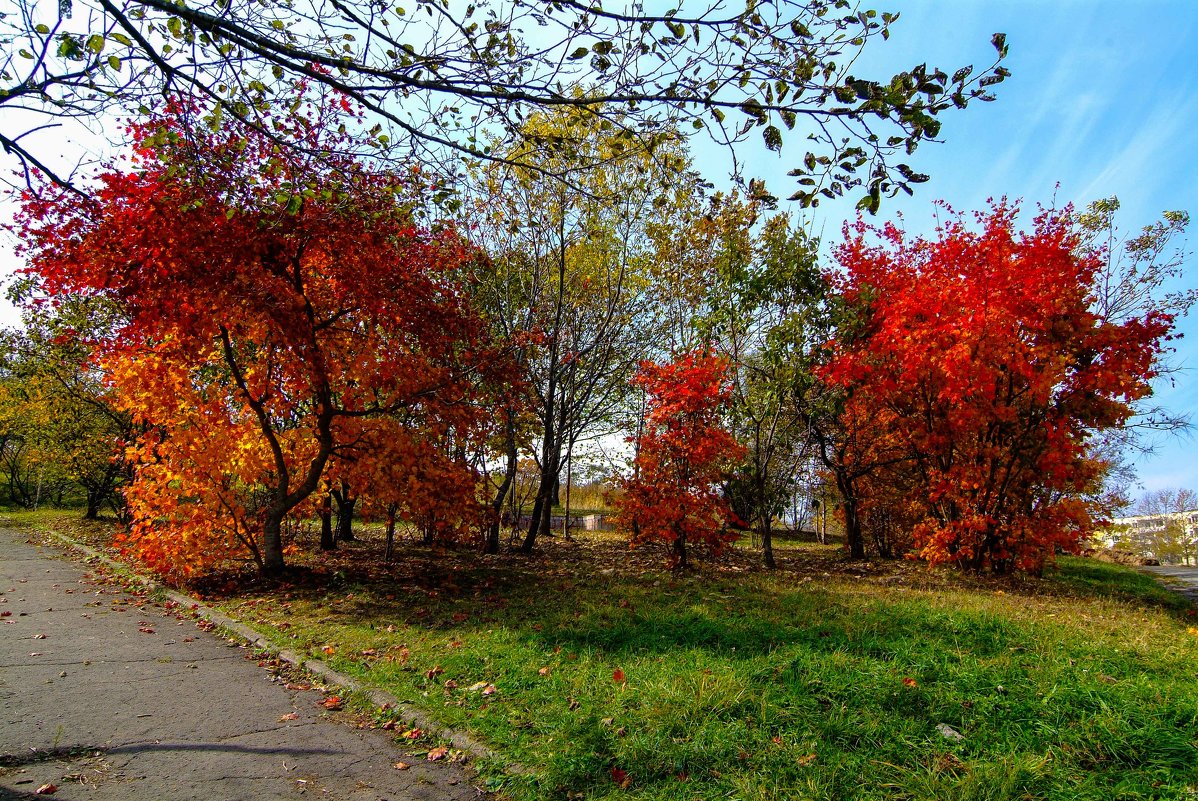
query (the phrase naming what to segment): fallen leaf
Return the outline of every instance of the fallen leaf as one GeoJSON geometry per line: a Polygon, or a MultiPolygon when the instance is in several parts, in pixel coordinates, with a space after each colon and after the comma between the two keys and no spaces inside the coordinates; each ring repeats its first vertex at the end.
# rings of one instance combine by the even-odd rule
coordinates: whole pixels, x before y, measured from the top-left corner
{"type": "Polygon", "coordinates": [[[407,739],[414,740],[418,739],[423,736],[424,732],[419,728],[414,728],[407,731],[402,735],[407,739]]]}
{"type": "Polygon", "coordinates": [[[318,704],[329,710],[334,711],[343,709],[343,700],[338,696],[334,695],[326,698],[318,704]]]}
{"type": "Polygon", "coordinates": [[[484,696],[489,696],[494,694],[497,692],[497,688],[493,684],[489,684],[480,692],[484,696]]]}
{"type": "Polygon", "coordinates": [[[910,677],[905,677],[902,681],[903,685],[910,688],[913,688],[919,686],[916,680],[910,677]]]}
{"type": "Polygon", "coordinates": [[[543,667],[538,670],[538,674],[543,677],[549,676],[551,672],[551,667],[543,667]]]}
{"type": "Polygon", "coordinates": [[[335,654],[336,650],[332,645],[326,645],[320,650],[325,654],[330,656],[335,654]]]}
{"type": "Polygon", "coordinates": [[[42,640],[46,639],[46,635],[44,634],[35,634],[32,638],[36,640],[42,640]]]}
{"type": "Polygon", "coordinates": [[[479,681],[467,688],[467,692],[477,692],[485,688],[489,684],[486,682],[479,681]]]}
{"type": "Polygon", "coordinates": [[[612,675],[613,681],[621,684],[625,682],[625,674],[623,670],[617,668],[612,675]]]}
{"type": "Polygon", "coordinates": [[[396,722],[393,720],[389,720],[382,724],[381,729],[389,731],[396,729],[396,722]]]}
{"type": "Polygon", "coordinates": [[[817,756],[814,752],[809,754],[799,757],[796,763],[801,767],[805,767],[811,765],[816,760],[817,756]]]}
{"type": "Polygon", "coordinates": [[[299,714],[292,712],[294,713],[283,714],[278,720],[280,722],[299,719],[299,714]]]}
{"type": "Polygon", "coordinates": [[[29,657],[39,657],[45,655],[41,652],[31,652],[29,657]]]}
{"type": "Polygon", "coordinates": [[[40,795],[52,795],[58,791],[58,786],[52,783],[47,783],[40,786],[35,790],[35,794],[40,795]]]}
{"type": "Polygon", "coordinates": [[[613,781],[622,788],[626,788],[629,786],[630,782],[627,772],[619,768],[612,768],[610,772],[613,781]]]}
{"type": "Polygon", "coordinates": [[[445,758],[448,754],[449,749],[445,746],[440,746],[430,750],[427,754],[426,759],[429,761],[437,761],[445,758]]]}
{"type": "Polygon", "coordinates": [[[425,672],[425,677],[430,680],[434,679],[437,676],[444,672],[443,668],[438,665],[429,670],[425,672]]]}
{"type": "Polygon", "coordinates": [[[306,683],[288,683],[285,685],[285,689],[296,691],[306,691],[311,689],[311,685],[306,683]]]}
{"type": "Polygon", "coordinates": [[[154,629],[148,626],[142,626],[144,627],[139,627],[138,631],[142,633],[152,634],[156,632],[154,629]]]}
{"type": "Polygon", "coordinates": [[[458,688],[458,683],[452,679],[447,679],[444,684],[445,688],[451,690],[458,688]]]}
{"type": "Polygon", "coordinates": [[[398,770],[408,770],[411,766],[407,763],[401,761],[394,764],[393,767],[398,770]]]}

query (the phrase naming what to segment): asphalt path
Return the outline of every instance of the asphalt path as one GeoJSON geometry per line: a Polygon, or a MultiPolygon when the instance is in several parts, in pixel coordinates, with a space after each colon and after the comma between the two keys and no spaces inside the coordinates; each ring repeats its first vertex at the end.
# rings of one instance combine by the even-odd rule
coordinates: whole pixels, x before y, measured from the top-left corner
{"type": "Polygon", "coordinates": [[[0,801],[41,798],[137,801],[235,801],[314,798],[359,801],[476,800],[481,794],[462,765],[405,754],[388,731],[355,727],[347,714],[327,711],[320,690],[302,690],[303,683],[288,684],[246,657],[247,649],[198,628],[191,618],[178,619],[178,611],[132,596],[120,586],[88,576],[88,566],[66,558],[58,548],[30,543],[25,533],[0,529],[0,801]],[[54,795],[36,794],[45,784],[58,787],[54,795]]]}
{"type": "Polygon", "coordinates": [[[1198,567],[1192,566],[1145,566],[1138,569],[1154,574],[1164,580],[1166,584],[1188,598],[1191,602],[1198,603],[1198,567]]]}

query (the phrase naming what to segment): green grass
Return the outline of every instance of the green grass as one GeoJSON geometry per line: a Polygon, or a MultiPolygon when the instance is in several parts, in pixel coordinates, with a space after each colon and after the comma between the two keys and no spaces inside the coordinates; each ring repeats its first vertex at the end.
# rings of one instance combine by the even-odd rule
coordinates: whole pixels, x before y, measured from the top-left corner
{"type": "Polygon", "coordinates": [[[782,569],[773,575],[757,570],[742,551],[729,564],[679,578],[657,568],[659,554],[591,540],[582,544],[546,543],[546,553],[531,559],[438,553],[411,548],[395,567],[381,566],[373,541],[343,549],[332,564],[313,562],[293,585],[226,594],[220,605],[285,646],[296,648],[421,707],[447,725],[464,728],[531,770],[527,776],[506,775],[498,765],[484,766],[484,778],[515,799],[939,799],[1198,799],[1198,629],[1187,605],[1149,578],[1124,567],[1067,557],[1047,579],[980,580],[909,563],[845,564],[834,548],[802,544],[780,549],[782,569]],[[937,732],[943,723],[965,738],[955,743],[937,732]],[[497,688],[488,697],[470,687],[481,682],[497,688]]]}

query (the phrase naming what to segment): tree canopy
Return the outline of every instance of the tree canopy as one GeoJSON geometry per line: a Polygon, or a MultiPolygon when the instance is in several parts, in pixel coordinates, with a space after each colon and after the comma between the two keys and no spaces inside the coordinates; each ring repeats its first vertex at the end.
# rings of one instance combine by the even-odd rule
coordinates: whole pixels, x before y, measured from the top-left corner
{"type": "MultiPolygon", "coordinates": [[[[269,573],[283,568],[282,521],[318,489],[329,462],[400,458],[395,449],[407,441],[417,448],[422,439],[380,435],[377,426],[417,422],[422,431],[471,430],[476,426],[478,408],[469,402],[476,386],[500,369],[504,358],[490,346],[461,286],[477,253],[452,230],[426,230],[415,225],[405,200],[408,184],[421,178],[374,172],[349,159],[335,170],[313,165],[253,130],[234,136],[226,129],[202,137],[177,122],[187,108],[135,125],[136,166],[104,173],[99,190],[83,204],[66,190],[28,196],[23,212],[31,270],[49,295],[101,296],[119,305],[125,321],[98,344],[103,364],[125,410],[152,429],[135,446],[136,479],[127,494],[135,518],[131,544],[163,571],[186,573],[197,565],[245,550],[269,573]]],[[[340,108],[317,106],[306,116],[280,118],[276,133],[305,140],[337,135],[340,108]]]]}
{"type": "Polygon", "coordinates": [[[1134,404],[1151,393],[1150,383],[1172,330],[1172,315],[1155,308],[1117,320],[1102,317],[1094,309],[1101,255],[1085,249],[1076,221],[1069,212],[1041,212],[1028,233],[1017,230],[1015,206],[999,205],[977,216],[976,228],[959,218],[942,225],[935,240],[909,236],[892,224],[877,231],[877,244],[860,224],[837,253],[844,272],[838,290],[859,315],[860,325],[839,337],[822,376],[846,395],[839,423],[857,445],[844,454],[842,468],[862,479],[861,513],[877,512],[876,525],[892,525],[908,533],[921,556],[933,562],[956,562],[974,569],[1037,568],[1058,549],[1072,550],[1092,529],[1097,511],[1081,497],[1101,479],[1103,465],[1091,448],[1093,432],[1124,427],[1133,414],[1134,404]]]}
{"type": "MultiPolygon", "coordinates": [[[[520,134],[531,113],[557,107],[585,108],[592,117],[576,137],[535,138],[536,143],[569,149],[590,127],[609,126],[631,140],[680,123],[729,144],[760,135],[763,147],[778,151],[787,137],[809,142],[792,166],[794,199],[807,206],[861,187],[863,206],[876,211],[881,198],[927,179],[904,160],[921,144],[938,137],[942,113],[991,97],[987,89],[1009,74],[999,63],[1006,53],[1005,36],[994,34],[998,60],[982,71],[967,66],[947,71],[920,64],[884,77],[861,76],[854,65],[863,49],[888,36],[899,15],[862,9],[846,0],[791,0],[669,8],[656,13],[636,4],[621,9],[570,0],[488,0],[459,4],[420,0],[404,5],[387,2],[230,1],[183,4],[162,0],[61,0],[56,5],[26,0],[7,0],[0,27],[5,53],[0,70],[0,106],[6,110],[0,145],[28,169],[44,169],[66,184],[71,176],[55,174],[28,134],[65,116],[88,120],[109,109],[125,113],[153,105],[166,93],[189,95],[210,106],[210,122],[233,117],[271,136],[269,108],[285,100],[298,80],[324,85],[359,103],[370,115],[362,151],[425,162],[453,172],[453,156],[469,160],[513,158],[492,148],[488,134],[520,134]]],[[[584,151],[559,177],[588,166],[584,151]]],[[[290,148],[304,143],[278,138],[290,148]]]]}

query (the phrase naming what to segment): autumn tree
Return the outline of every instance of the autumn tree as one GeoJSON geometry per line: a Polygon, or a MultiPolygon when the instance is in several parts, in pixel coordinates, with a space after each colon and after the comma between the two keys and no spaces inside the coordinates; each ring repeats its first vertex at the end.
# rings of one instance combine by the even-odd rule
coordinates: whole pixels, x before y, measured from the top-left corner
{"type": "MultiPolygon", "coordinates": [[[[119,320],[119,309],[93,298],[67,297],[54,304],[29,304],[24,309],[22,328],[5,333],[0,363],[4,378],[0,386],[0,425],[10,438],[17,437],[22,445],[20,466],[11,463],[9,467],[36,477],[40,485],[60,477],[83,491],[85,518],[95,519],[106,504],[121,516],[125,508],[117,489],[129,478],[129,466],[122,451],[138,435],[131,416],[120,408],[92,358],[91,343],[111,333],[119,320]]],[[[18,281],[9,293],[20,304],[30,289],[27,281],[18,281]]],[[[11,488],[21,485],[20,477],[10,470],[11,488]]],[[[28,500],[37,500],[22,489],[28,500]]]]}
{"type": "Polygon", "coordinates": [[[357,503],[372,517],[386,521],[386,558],[393,556],[396,527],[400,522],[413,526],[425,544],[447,545],[471,539],[482,531],[486,515],[479,493],[481,477],[467,455],[481,446],[477,441],[490,433],[490,410],[483,410],[468,402],[445,408],[433,420],[425,416],[426,408],[363,421],[353,444],[335,459],[329,470],[330,479],[355,488],[357,503]]]}
{"type": "Polygon", "coordinates": [[[164,115],[132,126],[136,147],[131,168],[105,170],[86,201],[51,186],[26,197],[20,221],[32,274],[50,297],[71,294],[103,297],[120,306],[126,320],[101,345],[102,365],[124,408],[154,429],[132,449],[138,473],[127,495],[135,515],[132,544],[161,571],[182,574],[226,556],[249,554],[264,572],[275,575],[284,568],[283,521],[318,489],[330,463],[351,454],[368,422],[401,413],[433,418],[467,398],[498,357],[486,345],[457,278],[476,253],[451,230],[424,230],[413,223],[409,199],[425,187],[418,172],[400,176],[373,170],[346,156],[332,169],[276,142],[284,139],[324,152],[337,152],[349,103],[334,99],[273,120],[269,137],[254,129],[205,131],[186,122],[192,106],[175,102],[164,115]]]}
{"type": "MultiPolygon", "coordinates": [[[[812,448],[806,390],[813,380],[814,359],[827,334],[824,282],[817,263],[815,244],[784,215],[769,217],[754,231],[757,203],[741,204],[734,197],[725,202],[742,210],[733,219],[749,213],[721,234],[724,244],[713,263],[701,326],[728,361],[731,384],[730,422],[735,436],[746,446],[746,457],[728,486],[739,516],[754,529],[766,567],[775,567],[772,543],[774,519],[782,514],[794,494],[796,479],[812,448]]],[[[714,224],[728,216],[712,214],[709,218],[714,224]]]]}
{"type": "Polygon", "coordinates": [[[1136,402],[1146,397],[1172,327],[1172,315],[1154,308],[1116,321],[1095,312],[1095,281],[1103,266],[1099,255],[1082,247],[1082,235],[1071,212],[1040,212],[1028,233],[1016,229],[1017,207],[1001,204],[978,216],[976,228],[957,217],[942,225],[935,239],[911,237],[891,224],[874,231],[859,223],[836,253],[842,270],[836,284],[846,303],[856,308],[863,327],[838,341],[822,375],[828,385],[845,393],[840,425],[862,448],[842,454],[846,469],[860,466],[860,502],[910,523],[914,549],[930,562],[953,562],[972,570],[1038,569],[1057,549],[1070,550],[1093,529],[1092,510],[1083,498],[1102,470],[1092,451],[1093,433],[1127,425],[1136,402]]]}
{"type": "MultiPolygon", "coordinates": [[[[525,344],[519,352],[525,375],[525,406],[534,418],[532,455],[540,469],[540,479],[522,549],[531,552],[538,538],[550,534],[552,510],[560,501],[559,485],[576,451],[583,443],[617,430],[628,393],[628,382],[654,337],[649,274],[656,255],[653,240],[645,235],[645,224],[670,197],[660,187],[662,173],[687,176],[689,166],[677,135],[666,131],[650,147],[623,140],[598,110],[583,108],[536,116],[525,124],[528,135],[550,140],[574,140],[570,152],[584,148],[601,164],[578,178],[581,189],[545,177],[543,171],[495,164],[480,172],[477,202],[471,216],[479,241],[491,256],[491,272],[476,288],[478,300],[499,336],[525,344]]],[[[515,396],[503,408],[507,432],[506,468],[501,488],[510,487],[517,464],[514,446],[520,409],[515,396]]],[[[510,153],[516,161],[532,159],[549,171],[566,167],[567,152],[545,144],[534,157],[518,148],[510,153]]]]}
{"type": "MultiPolygon", "coordinates": [[[[808,205],[861,187],[864,205],[875,209],[880,198],[927,179],[902,160],[918,146],[939,136],[942,113],[991,97],[987,89],[1008,75],[1004,68],[941,70],[921,64],[894,74],[860,75],[857,65],[860,53],[887,38],[899,15],[858,8],[846,0],[812,0],[681,7],[661,12],[558,0],[512,0],[455,5],[423,0],[404,6],[280,1],[177,4],[168,0],[65,0],[56,4],[9,0],[0,19],[0,39],[5,43],[0,93],[4,116],[0,146],[29,170],[49,170],[47,154],[25,135],[38,128],[37,116],[93,120],[109,109],[128,113],[172,91],[205,98],[214,124],[228,118],[270,134],[271,118],[263,109],[278,102],[298,79],[316,81],[357,101],[377,124],[363,150],[397,159],[411,158],[452,171],[454,160],[513,160],[491,148],[484,134],[520,133],[529,116],[556,108],[606,106],[605,117],[631,138],[655,135],[662,118],[671,117],[728,145],[759,136],[765,147],[778,150],[787,136],[808,144],[793,163],[797,200],[808,205]]],[[[577,167],[596,164],[580,151],[570,167],[552,169],[568,182],[577,167]]],[[[999,61],[1007,53],[1003,34],[994,35],[999,61]]],[[[280,137],[280,145],[307,149],[310,143],[280,137]]],[[[523,157],[534,153],[540,141],[531,136],[523,157]]],[[[546,169],[518,155],[524,167],[546,169]]],[[[56,180],[69,184],[70,176],[50,172],[56,180]]]]}
{"type": "Polygon", "coordinates": [[[632,532],[632,546],[660,540],[670,547],[672,566],[684,569],[688,563],[688,544],[703,544],[717,552],[736,536],[727,531],[733,515],[721,488],[730,470],[745,452],[721,420],[730,396],[726,361],[710,352],[698,351],[682,355],[668,364],[643,363],[634,380],[647,393],[648,407],[644,428],[637,440],[633,475],[624,480],[616,504],[618,521],[632,532]]]}

